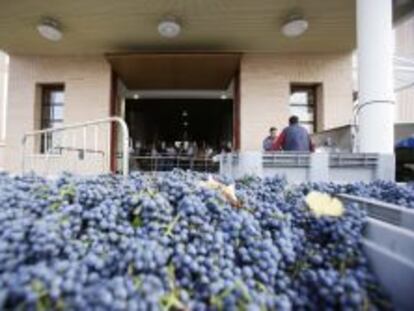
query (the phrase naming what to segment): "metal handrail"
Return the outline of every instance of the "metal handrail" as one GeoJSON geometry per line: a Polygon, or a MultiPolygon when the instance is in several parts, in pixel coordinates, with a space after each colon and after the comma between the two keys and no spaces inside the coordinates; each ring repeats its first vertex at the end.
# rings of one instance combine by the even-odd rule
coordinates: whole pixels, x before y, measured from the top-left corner
{"type": "Polygon", "coordinates": [[[358,154],[352,153],[329,153],[329,167],[357,167],[378,166],[378,155],[373,153],[362,153],[358,154]]]}
{"type": "MultiPolygon", "coordinates": [[[[123,158],[122,156],[122,172],[124,177],[128,176],[129,170],[129,132],[128,127],[126,123],[122,118],[113,116],[106,118],[90,121],[61,126],[56,128],[51,128],[27,132],[23,135],[22,142],[22,171],[25,171],[26,146],[27,138],[36,136],[44,134],[60,132],[73,129],[82,128],[86,129],[88,127],[106,123],[115,123],[119,124],[123,134],[122,149],[123,158]]],[[[84,148],[81,148],[84,152],[89,150],[84,143],[84,148]]],[[[46,153],[46,157],[50,156],[46,153]]]]}
{"type": "Polygon", "coordinates": [[[304,152],[282,151],[277,151],[275,152],[264,152],[262,156],[263,166],[266,167],[277,167],[281,166],[286,167],[309,167],[310,163],[310,158],[311,152],[304,152]]]}
{"type": "Polygon", "coordinates": [[[203,168],[205,172],[210,169],[213,169],[215,164],[219,164],[213,158],[209,157],[204,157],[182,156],[167,156],[155,155],[151,156],[139,155],[130,155],[130,160],[143,161],[150,161],[150,171],[155,171],[159,169],[162,171],[166,168],[171,167],[169,168],[176,167],[194,169],[203,168]]]}

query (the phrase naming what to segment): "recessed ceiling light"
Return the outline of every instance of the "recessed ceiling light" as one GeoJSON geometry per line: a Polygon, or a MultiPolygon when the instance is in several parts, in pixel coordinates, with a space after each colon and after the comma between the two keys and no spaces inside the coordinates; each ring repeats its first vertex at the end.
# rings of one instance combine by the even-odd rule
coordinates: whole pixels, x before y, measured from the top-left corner
{"type": "Polygon", "coordinates": [[[220,97],[222,100],[226,100],[227,99],[227,95],[223,93],[220,97]]]}
{"type": "Polygon", "coordinates": [[[62,39],[63,35],[62,31],[61,31],[59,22],[55,20],[50,18],[45,18],[47,19],[42,20],[42,22],[38,24],[37,29],[41,36],[51,41],[58,41],[62,39]]]}
{"type": "Polygon", "coordinates": [[[307,30],[309,26],[309,22],[302,17],[298,16],[291,16],[288,20],[288,21],[284,23],[281,30],[283,34],[287,37],[291,38],[300,36],[301,35],[307,30]]]}
{"type": "Polygon", "coordinates": [[[180,34],[181,30],[181,26],[175,17],[167,17],[158,24],[158,31],[161,36],[168,38],[172,38],[176,37],[180,34]]]}
{"type": "Polygon", "coordinates": [[[139,99],[140,97],[138,93],[135,93],[133,96],[134,99],[139,99]]]}

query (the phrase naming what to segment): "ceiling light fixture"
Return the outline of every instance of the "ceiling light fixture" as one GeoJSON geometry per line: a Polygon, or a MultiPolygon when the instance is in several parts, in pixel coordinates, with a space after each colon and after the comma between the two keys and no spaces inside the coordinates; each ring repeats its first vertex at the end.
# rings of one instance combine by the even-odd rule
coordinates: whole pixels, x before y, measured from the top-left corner
{"type": "Polygon", "coordinates": [[[301,35],[307,30],[309,26],[309,22],[301,16],[297,15],[293,15],[289,17],[289,18],[283,25],[281,29],[282,33],[287,37],[292,38],[297,37],[301,35]]]}
{"type": "Polygon", "coordinates": [[[49,18],[45,18],[37,25],[37,29],[41,36],[51,41],[58,41],[62,39],[63,35],[59,22],[53,19],[49,18]]]}
{"type": "Polygon", "coordinates": [[[138,93],[135,93],[133,96],[134,99],[139,99],[140,97],[138,93]]]}
{"type": "Polygon", "coordinates": [[[219,97],[223,100],[226,100],[227,99],[227,95],[224,93],[219,97]]]}
{"type": "Polygon", "coordinates": [[[158,31],[160,35],[166,38],[172,38],[176,37],[180,34],[181,30],[181,26],[177,19],[175,17],[169,16],[171,17],[167,17],[161,21],[158,25],[158,31]]]}

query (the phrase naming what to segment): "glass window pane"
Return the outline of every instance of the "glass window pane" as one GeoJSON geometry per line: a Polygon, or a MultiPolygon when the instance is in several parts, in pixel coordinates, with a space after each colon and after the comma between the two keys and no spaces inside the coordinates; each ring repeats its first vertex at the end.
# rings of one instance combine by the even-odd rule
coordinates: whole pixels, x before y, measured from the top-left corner
{"type": "Polygon", "coordinates": [[[50,123],[50,128],[55,128],[60,127],[62,126],[62,122],[60,121],[54,121],[50,123]]]}
{"type": "Polygon", "coordinates": [[[54,87],[54,86],[45,85],[42,90],[43,94],[42,99],[43,100],[42,105],[41,117],[42,117],[41,123],[41,127],[44,128],[56,127],[55,121],[58,122],[62,122],[64,115],[64,95],[63,86],[58,86],[54,87]]]}
{"type": "Polygon", "coordinates": [[[302,121],[312,121],[313,123],[314,117],[314,112],[312,107],[300,106],[291,106],[290,109],[290,114],[298,116],[299,120],[302,121]]]}
{"type": "Polygon", "coordinates": [[[301,104],[305,105],[308,104],[308,93],[305,91],[295,91],[291,94],[290,99],[290,103],[295,104],[301,104]]]}
{"type": "Polygon", "coordinates": [[[53,119],[57,119],[62,120],[63,118],[63,106],[61,105],[57,105],[59,106],[52,106],[51,117],[53,119]]]}
{"type": "MultiPolygon", "coordinates": [[[[58,85],[54,86],[49,85],[45,85],[42,89],[42,93],[41,128],[55,128],[59,127],[63,125],[64,103],[64,95],[63,86],[58,85]]],[[[42,135],[40,144],[41,152],[46,153],[56,153],[60,152],[58,148],[62,141],[61,133],[48,133],[42,135]]]]}
{"type": "Polygon", "coordinates": [[[315,113],[316,105],[316,98],[315,87],[312,85],[307,86],[298,84],[300,85],[293,85],[291,88],[291,94],[289,99],[290,109],[290,114],[298,116],[300,124],[305,127],[309,132],[309,133],[313,133],[316,115],[315,113]]]}
{"type": "Polygon", "coordinates": [[[57,91],[51,91],[50,94],[50,103],[59,103],[63,104],[64,102],[64,92],[59,90],[60,91],[55,90],[57,91]]]}

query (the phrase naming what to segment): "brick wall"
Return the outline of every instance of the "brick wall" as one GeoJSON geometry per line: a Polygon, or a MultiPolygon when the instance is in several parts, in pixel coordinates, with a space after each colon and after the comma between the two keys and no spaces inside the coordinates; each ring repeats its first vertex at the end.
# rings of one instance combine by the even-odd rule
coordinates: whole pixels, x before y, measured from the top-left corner
{"type": "MultiPolygon", "coordinates": [[[[414,61],[414,16],[397,25],[395,29],[395,55],[401,57],[414,61]]],[[[410,85],[412,86],[396,93],[396,99],[397,103],[396,110],[396,116],[397,122],[414,122],[414,85],[410,85]]],[[[400,71],[396,73],[396,76],[400,76],[404,77],[404,85],[408,85],[410,81],[414,80],[414,73],[409,74],[400,71]]]]}
{"type": "MultiPolygon", "coordinates": [[[[318,117],[320,130],[347,124],[351,118],[352,110],[352,100],[351,53],[288,55],[276,54],[247,54],[243,56],[241,66],[241,150],[260,150],[263,137],[267,134],[268,128],[273,125],[281,128],[286,125],[289,114],[288,100],[290,82],[309,83],[322,83],[323,87],[321,91],[323,106],[318,109],[319,113],[318,117]]],[[[73,123],[109,116],[110,86],[110,66],[103,57],[49,57],[12,55],[10,59],[9,102],[5,160],[5,167],[9,170],[17,172],[20,168],[21,140],[23,133],[36,129],[39,125],[39,112],[36,85],[44,83],[65,83],[65,106],[64,117],[65,123],[73,123]]]]}
{"type": "Polygon", "coordinates": [[[247,54],[243,56],[241,64],[241,150],[260,150],[262,140],[267,133],[270,126],[275,126],[281,129],[286,126],[289,115],[289,109],[288,102],[291,82],[308,83],[322,83],[321,102],[323,106],[318,109],[319,130],[327,129],[343,125],[349,124],[352,116],[352,75],[351,52],[346,53],[324,54],[294,54],[290,55],[282,54],[247,54]]]}
{"type": "Polygon", "coordinates": [[[7,85],[7,74],[8,70],[7,61],[7,55],[0,51],[0,170],[4,169],[5,147],[4,143],[5,133],[5,116],[6,100],[5,93],[7,85]]]}
{"type": "Polygon", "coordinates": [[[65,89],[64,123],[68,124],[105,117],[109,115],[110,91],[110,66],[103,57],[51,57],[11,55],[9,70],[10,74],[9,79],[7,127],[5,162],[5,167],[12,171],[19,171],[21,163],[21,139],[25,132],[38,129],[39,119],[37,87],[38,84],[55,83],[64,83],[65,89]]]}

